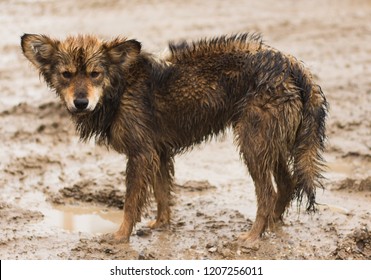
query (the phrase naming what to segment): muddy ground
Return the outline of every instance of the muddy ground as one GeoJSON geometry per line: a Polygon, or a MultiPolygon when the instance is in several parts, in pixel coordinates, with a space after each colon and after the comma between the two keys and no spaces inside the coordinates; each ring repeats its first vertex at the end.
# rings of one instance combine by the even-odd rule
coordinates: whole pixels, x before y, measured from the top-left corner
{"type": "Polygon", "coordinates": [[[0,204],[0,259],[371,259],[371,19],[371,2],[367,0],[249,1],[234,0],[226,1],[173,1],[74,1],[14,1],[0,1],[0,204]],[[67,34],[92,33],[108,39],[120,35],[138,39],[146,50],[155,52],[163,50],[169,40],[191,39],[246,31],[262,33],[266,43],[300,58],[314,72],[330,103],[330,115],[328,121],[328,144],[325,156],[328,162],[326,190],[318,192],[319,211],[312,216],[298,210],[295,204],[287,213],[284,225],[267,234],[254,247],[237,243],[238,234],[249,229],[255,216],[255,199],[252,181],[239,157],[230,134],[195,149],[191,152],[176,158],[176,191],[173,208],[173,224],[170,230],[152,231],[145,228],[146,223],[155,216],[152,205],[132,236],[130,245],[111,245],[100,241],[100,235],[117,229],[121,219],[124,193],[125,157],[90,143],[80,143],[69,118],[53,93],[49,92],[34,70],[21,54],[18,38],[24,33],[45,33],[61,38],[67,34]]]}

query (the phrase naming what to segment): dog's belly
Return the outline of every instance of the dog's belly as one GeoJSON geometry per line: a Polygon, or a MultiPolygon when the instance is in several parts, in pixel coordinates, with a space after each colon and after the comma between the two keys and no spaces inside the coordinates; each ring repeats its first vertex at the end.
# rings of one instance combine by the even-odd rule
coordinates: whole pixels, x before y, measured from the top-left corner
{"type": "Polygon", "coordinates": [[[160,122],[160,129],[157,131],[159,138],[164,143],[169,146],[175,151],[187,149],[223,132],[231,123],[232,117],[232,113],[223,110],[217,111],[211,110],[210,108],[190,107],[185,110],[178,110],[177,113],[162,115],[160,122]]]}

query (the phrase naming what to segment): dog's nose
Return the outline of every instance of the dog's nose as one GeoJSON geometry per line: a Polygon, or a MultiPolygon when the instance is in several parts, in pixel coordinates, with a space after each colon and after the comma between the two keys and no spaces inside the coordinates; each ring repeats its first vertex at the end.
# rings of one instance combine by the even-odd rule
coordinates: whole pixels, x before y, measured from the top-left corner
{"type": "Polygon", "coordinates": [[[86,98],[77,98],[74,100],[74,104],[75,106],[78,110],[82,110],[86,109],[89,103],[89,100],[86,98]]]}

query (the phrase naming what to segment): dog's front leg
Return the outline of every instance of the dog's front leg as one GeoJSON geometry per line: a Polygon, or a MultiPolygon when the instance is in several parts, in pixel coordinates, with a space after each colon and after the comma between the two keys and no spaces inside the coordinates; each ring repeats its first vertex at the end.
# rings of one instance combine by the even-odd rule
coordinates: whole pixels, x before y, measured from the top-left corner
{"type": "Polygon", "coordinates": [[[116,241],[127,243],[129,241],[133,228],[138,221],[140,223],[143,206],[147,203],[148,199],[149,188],[152,184],[153,174],[152,162],[145,156],[136,156],[134,157],[129,157],[127,164],[126,177],[126,193],[124,207],[124,214],[122,223],[118,231],[113,235],[116,241]]]}

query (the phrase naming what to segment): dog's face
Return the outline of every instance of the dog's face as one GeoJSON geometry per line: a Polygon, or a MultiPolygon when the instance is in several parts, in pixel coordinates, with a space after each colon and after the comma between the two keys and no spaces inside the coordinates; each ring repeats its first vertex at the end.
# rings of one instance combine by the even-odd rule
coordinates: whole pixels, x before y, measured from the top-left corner
{"type": "Polygon", "coordinates": [[[93,111],[102,100],[105,90],[111,83],[112,72],[119,67],[124,67],[130,63],[140,52],[141,47],[140,43],[134,40],[127,40],[118,38],[108,42],[102,41],[93,36],[83,36],[69,37],[63,41],[55,40],[43,35],[26,34],[21,37],[21,44],[24,55],[37,67],[50,87],[54,89],[62,99],[69,111],[73,114],[83,114],[93,111]]]}

